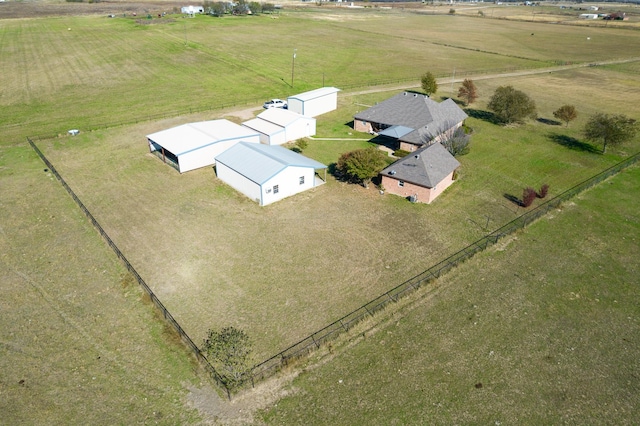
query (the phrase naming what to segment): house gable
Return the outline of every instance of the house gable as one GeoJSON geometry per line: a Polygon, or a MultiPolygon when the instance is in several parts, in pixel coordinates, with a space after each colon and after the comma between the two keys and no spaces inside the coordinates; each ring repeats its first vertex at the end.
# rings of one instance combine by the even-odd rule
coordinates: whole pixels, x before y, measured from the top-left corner
{"type": "Polygon", "coordinates": [[[389,135],[385,130],[398,126],[404,130],[397,138],[400,143],[404,142],[415,145],[420,145],[438,138],[442,134],[458,127],[468,116],[451,98],[439,103],[422,94],[407,92],[402,92],[354,116],[354,128],[357,130],[384,134],[394,138],[393,129],[389,135]]]}

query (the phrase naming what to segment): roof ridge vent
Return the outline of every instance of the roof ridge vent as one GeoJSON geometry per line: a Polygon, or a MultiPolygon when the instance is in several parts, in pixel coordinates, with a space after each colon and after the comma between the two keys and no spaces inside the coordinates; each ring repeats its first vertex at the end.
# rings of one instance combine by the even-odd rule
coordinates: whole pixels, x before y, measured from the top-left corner
{"type": "Polygon", "coordinates": [[[416,154],[415,157],[417,159],[421,158],[420,157],[420,154],[416,154]]]}
{"type": "Polygon", "coordinates": [[[407,94],[406,90],[403,94],[405,97],[407,94]]]}
{"type": "Polygon", "coordinates": [[[413,94],[414,98],[415,98],[419,95],[416,93],[413,94]]]}

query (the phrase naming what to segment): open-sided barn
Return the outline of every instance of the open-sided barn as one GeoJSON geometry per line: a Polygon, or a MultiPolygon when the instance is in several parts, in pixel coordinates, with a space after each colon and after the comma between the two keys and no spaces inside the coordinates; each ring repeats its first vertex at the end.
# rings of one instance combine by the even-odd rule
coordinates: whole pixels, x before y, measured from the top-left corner
{"type": "Polygon", "coordinates": [[[254,119],[244,122],[243,125],[259,133],[261,143],[269,145],[281,145],[302,138],[315,135],[316,129],[316,121],[314,118],[305,116],[289,110],[278,108],[270,108],[261,113],[254,119]]]}
{"type": "Polygon", "coordinates": [[[166,163],[171,165],[181,173],[215,164],[215,157],[229,148],[241,141],[258,144],[260,141],[258,132],[225,119],[217,120],[189,123],[147,135],[150,152],[154,153],[166,163]]]}
{"type": "Polygon", "coordinates": [[[271,146],[260,144],[254,144],[241,142],[216,157],[216,173],[219,179],[263,206],[273,203],[287,197],[323,184],[326,182],[316,175],[316,170],[325,170],[325,177],[327,166],[280,146],[271,146]]]}
{"type": "Polygon", "coordinates": [[[337,109],[337,92],[341,90],[334,87],[325,87],[288,97],[288,109],[302,115],[314,117],[325,113],[337,109]]]}

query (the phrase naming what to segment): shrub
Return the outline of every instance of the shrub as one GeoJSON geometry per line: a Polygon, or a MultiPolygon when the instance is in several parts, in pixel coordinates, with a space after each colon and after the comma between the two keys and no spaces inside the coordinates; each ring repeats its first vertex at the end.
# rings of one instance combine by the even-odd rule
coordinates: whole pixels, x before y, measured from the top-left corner
{"type": "Polygon", "coordinates": [[[302,139],[301,139],[296,142],[297,146],[302,150],[306,149],[308,147],[308,143],[306,140],[302,139]]]}
{"type": "Polygon", "coordinates": [[[449,8],[449,14],[453,14],[452,15],[456,13],[455,9],[451,8],[450,10],[449,8]]]}
{"type": "Polygon", "coordinates": [[[536,192],[532,187],[528,187],[524,189],[522,199],[522,203],[523,207],[527,207],[531,206],[537,195],[536,196],[536,192]]]}
{"type": "Polygon", "coordinates": [[[410,152],[405,150],[399,149],[395,151],[394,151],[393,155],[396,157],[401,158],[411,154],[410,153],[410,152]]]}
{"type": "Polygon", "coordinates": [[[541,198],[545,198],[548,192],[549,186],[548,184],[545,184],[541,186],[540,190],[537,194],[537,197],[543,199],[541,198]]]}

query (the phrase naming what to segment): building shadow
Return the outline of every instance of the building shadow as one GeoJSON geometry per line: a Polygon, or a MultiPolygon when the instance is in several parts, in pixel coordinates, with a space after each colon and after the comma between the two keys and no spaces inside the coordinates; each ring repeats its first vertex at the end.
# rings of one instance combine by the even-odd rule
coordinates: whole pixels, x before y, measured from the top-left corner
{"type": "Polygon", "coordinates": [[[580,151],[594,153],[600,153],[601,151],[592,145],[581,141],[577,139],[570,136],[559,134],[552,133],[547,136],[552,141],[560,145],[570,149],[580,151]]]}

